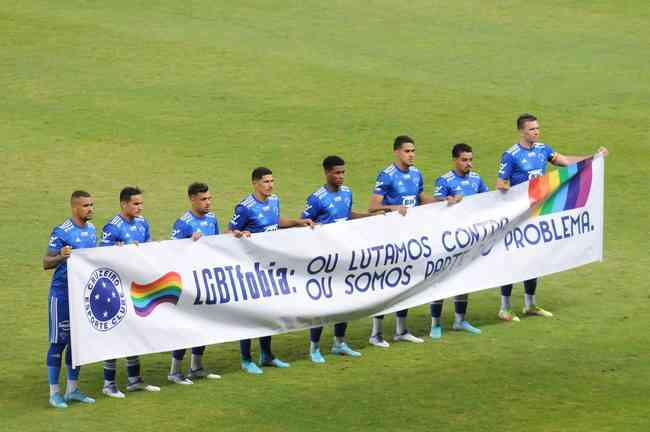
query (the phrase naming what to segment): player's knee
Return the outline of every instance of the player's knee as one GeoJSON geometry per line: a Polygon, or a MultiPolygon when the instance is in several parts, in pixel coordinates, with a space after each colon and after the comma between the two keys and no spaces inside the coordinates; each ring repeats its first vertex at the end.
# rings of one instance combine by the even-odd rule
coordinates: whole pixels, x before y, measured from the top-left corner
{"type": "Polygon", "coordinates": [[[70,345],[68,345],[65,356],[65,362],[66,366],[71,366],[72,364],[72,360],[71,349],[70,345]]]}
{"type": "Polygon", "coordinates": [[[51,343],[47,355],[47,366],[56,367],[61,367],[61,360],[62,354],[65,348],[65,344],[55,343],[51,343]]]}

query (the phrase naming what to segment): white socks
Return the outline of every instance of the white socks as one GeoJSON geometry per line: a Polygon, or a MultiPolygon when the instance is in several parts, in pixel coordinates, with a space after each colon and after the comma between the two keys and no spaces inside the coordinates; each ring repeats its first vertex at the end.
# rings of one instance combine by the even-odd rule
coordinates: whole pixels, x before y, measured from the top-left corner
{"type": "Polygon", "coordinates": [[[503,296],[502,294],[501,299],[501,310],[506,310],[511,309],[511,297],[509,296],[503,296]]]}
{"type": "Polygon", "coordinates": [[[397,335],[401,335],[407,332],[406,321],[406,317],[402,317],[396,316],[396,333],[397,335]]]}
{"type": "Polygon", "coordinates": [[[198,355],[192,354],[191,356],[190,369],[192,370],[196,370],[203,369],[202,356],[203,355],[198,355]]]}
{"type": "Polygon", "coordinates": [[[383,323],[383,319],[382,319],[374,317],[373,318],[372,324],[373,323],[371,336],[375,336],[382,333],[383,323]]]}
{"type": "Polygon", "coordinates": [[[525,294],[525,306],[528,308],[535,306],[535,295],[533,295],[525,294]]]}
{"type": "MultiPolygon", "coordinates": [[[[501,296],[501,310],[504,310],[511,309],[511,297],[509,296],[501,296]]],[[[535,295],[533,295],[525,294],[524,297],[526,309],[535,306],[535,295]]]]}
{"type": "Polygon", "coordinates": [[[181,365],[182,361],[172,357],[171,363],[170,374],[170,375],[174,375],[175,374],[180,373],[181,369],[181,365]]]}
{"type": "Polygon", "coordinates": [[[50,384],[50,396],[52,396],[57,393],[59,393],[60,389],[60,388],[59,384],[50,384]]]}
{"type": "Polygon", "coordinates": [[[67,380],[66,388],[66,392],[64,393],[68,394],[73,393],[78,387],[78,380],[67,380]]]}

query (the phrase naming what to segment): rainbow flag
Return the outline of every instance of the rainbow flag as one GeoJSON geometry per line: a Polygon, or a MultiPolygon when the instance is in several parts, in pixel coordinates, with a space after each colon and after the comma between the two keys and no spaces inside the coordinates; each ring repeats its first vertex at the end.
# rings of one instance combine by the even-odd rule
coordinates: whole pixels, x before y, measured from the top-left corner
{"type": "Polygon", "coordinates": [[[148,284],[138,284],[132,281],[130,295],[137,315],[143,317],[147,316],[158,306],[163,303],[170,303],[177,304],[182,290],[182,283],[180,275],[175,272],[169,272],[158,279],[148,284]]]}
{"type": "Polygon", "coordinates": [[[592,181],[592,157],[566,167],[561,167],[542,176],[530,180],[528,192],[531,208],[534,208],[532,216],[539,216],[583,207],[588,199],[592,181]]]}

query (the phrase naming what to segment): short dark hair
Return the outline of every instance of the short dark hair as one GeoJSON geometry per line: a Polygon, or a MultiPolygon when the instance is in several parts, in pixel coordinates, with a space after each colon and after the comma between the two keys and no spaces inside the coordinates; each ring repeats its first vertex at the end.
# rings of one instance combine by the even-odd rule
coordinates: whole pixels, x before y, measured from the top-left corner
{"type": "Polygon", "coordinates": [[[70,202],[72,202],[78,198],[90,198],[91,196],[91,194],[89,192],[81,190],[76,190],[71,194],[70,198],[70,202]]]}
{"type": "Polygon", "coordinates": [[[410,143],[415,144],[415,140],[410,137],[406,135],[400,135],[395,138],[393,148],[395,150],[397,150],[401,148],[403,144],[408,143],[410,143]]]}
{"type": "Polygon", "coordinates": [[[187,192],[189,197],[195,196],[196,195],[200,193],[204,193],[208,192],[209,189],[207,184],[199,182],[195,182],[191,184],[190,184],[187,192]]]}
{"type": "Polygon", "coordinates": [[[537,121],[537,118],[533,115],[529,113],[525,113],[520,115],[517,119],[517,129],[521,130],[522,129],[523,129],[526,123],[529,122],[533,121],[537,121]]]}
{"type": "Polygon", "coordinates": [[[264,176],[268,175],[272,175],[272,171],[268,168],[264,167],[256,167],[252,172],[251,177],[253,181],[259,180],[263,178],[264,176]]]}
{"type": "Polygon", "coordinates": [[[322,164],[324,169],[328,172],[336,166],[341,166],[345,165],[345,162],[341,157],[333,155],[332,156],[328,156],[324,159],[322,164]]]}
{"type": "Polygon", "coordinates": [[[470,153],[473,151],[471,146],[468,145],[464,143],[458,143],[453,146],[452,151],[452,158],[456,158],[460,157],[461,153],[467,152],[470,153]]]}
{"type": "Polygon", "coordinates": [[[128,186],[124,188],[123,188],[120,193],[120,202],[127,202],[127,203],[131,200],[132,196],[138,195],[142,195],[143,191],[137,187],[128,186]]]}

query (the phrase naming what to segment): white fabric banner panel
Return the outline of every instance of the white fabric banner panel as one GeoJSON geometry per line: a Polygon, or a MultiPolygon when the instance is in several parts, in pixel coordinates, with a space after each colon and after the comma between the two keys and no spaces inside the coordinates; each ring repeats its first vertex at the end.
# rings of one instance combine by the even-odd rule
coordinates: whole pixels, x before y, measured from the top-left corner
{"type": "Polygon", "coordinates": [[[69,259],[68,272],[73,364],[80,365],[103,360],[259,337],[397,311],[438,300],[561,271],[603,259],[603,195],[604,161],[600,155],[513,187],[507,193],[496,191],[470,196],[454,206],[438,203],[412,208],[405,217],[395,213],[310,228],[298,228],[258,234],[240,240],[228,235],[204,237],[195,242],[189,239],[113,247],[75,250],[69,259]]]}

